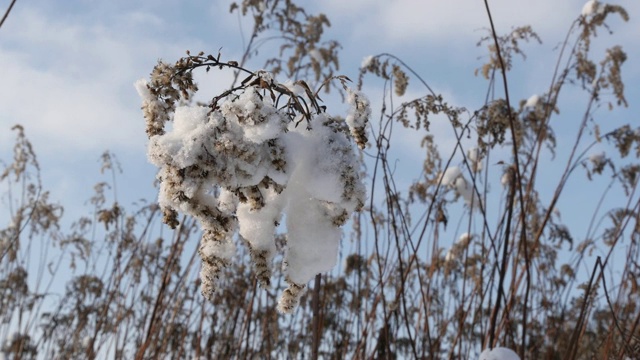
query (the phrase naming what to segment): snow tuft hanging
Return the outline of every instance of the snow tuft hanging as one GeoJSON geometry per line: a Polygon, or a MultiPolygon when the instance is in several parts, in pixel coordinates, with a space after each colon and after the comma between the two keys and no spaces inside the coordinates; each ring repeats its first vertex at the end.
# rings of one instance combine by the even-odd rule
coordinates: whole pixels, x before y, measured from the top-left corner
{"type": "Polygon", "coordinates": [[[142,99],[142,107],[147,126],[149,161],[159,167],[159,203],[164,215],[164,222],[173,228],[179,226],[178,213],[192,216],[199,221],[202,231],[200,244],[202,295],[211,301],[215,295],[216,285],[222,269],[230,263],[236,252],[234,237],[236,233],[248,244],[255,273],[262,287],[270,286],[272,261],[276,251],[275,232],[283,214],[286,214],[287,233],[284,260],[286,281],[290,285],[283,293],[278,307],[281,312],[293,312],[308,282],[317,274],[331,270],[336,263],[342,226],[353,212],[363,207],[365,199],[365,188],[358,172],[359,164],[353,141],[361,148],[367,145],[366,131],[370,114],[369,102],[364,94],[352,90],[347,86],[348,78],[341,76],[331,79],[341,82],[351,106],[345,120],[332,117],[317,103],[321,100],[304,81],[280,84],[266,71],[251,72],[243,69],[248,75],[242,84],[215,97],[205,106],[187,104],[197,89],[191,73],[197,68],[238,67],[236,62],[220,62],[219,57],[201,55],[188,56],[171,65],[161,62],[153,70],[150,81],[139,80],[135,85],[142,99]],[[172,120],[174,126],[165,130],[165,123],[172,120]]]}

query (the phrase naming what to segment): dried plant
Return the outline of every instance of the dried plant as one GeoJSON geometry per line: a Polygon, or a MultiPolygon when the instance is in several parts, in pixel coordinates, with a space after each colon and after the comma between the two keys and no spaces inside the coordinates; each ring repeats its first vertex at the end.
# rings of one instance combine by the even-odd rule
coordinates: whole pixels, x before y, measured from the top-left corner
{"type": "Polygon", "coordinates": [[[201,54],[180,59],[173,67],[161,62],[153,69],[149,83],[143,80],[136,85],[143,100],[143,110],[150,140],[148,150],[149,160],[159,167],[159,203],[164,215],[164,222],[173,228],[178,226],[178,212],[197,218],[203,232],[199,252],[203,263],[201,272],[202,294],[212,302],[221,270],[229,265],[235,251],[234,236],[237,231],[248,244],[254,267],[262,286],[269,287],[272,260],[276,253],[275,230],[280,221],[282,211],[286,212],[288,234],[284,257],[289,288],[283,293],[279,307],[282,312],[293,312],[307,283],[318,273],[331,270],[335,263],[341,234],[339,229],[353,212],[362,208],[365,200],[365,189],[358,172],[358,161],[350,141],[350,134],[361,149],[367,144],[366,129],[371,111],[366,96],[347,87],[348,78],[341,76],[334,78],[342,83],[351,108],[343,123],[332,117],[319,105],[320,97],[302,79],[288,85],[278,83],[271,73],[262,70],[254,73],[229,62],[221,62],[219,56],[201,54]],[[174,106],[178,101],[186,102],[197,89],[192,79],[192,70],[203,67],[207,69],[230,67],[237,68],[249,74],[239,85],[214,97],[206,106],[174,106]],[[174,120],[173,132],[165,133],[164,124],[167,119],[174,120]]]}
{"type": "Polygon", "coordinates": [[[148,81],[138,82],[149,141],[149,159],[159,167],[159,203],[118,198],[119,163],[113,153],[102,154],[101,179],[95,186],[86,215],[72,222],[41,181],[36,151],[19,125],[12,159],[1,163],[2,200],[9,216],[0,223],[0,353],[5,359],[110,358],[122,359],[355,358],[472,359],[485,348],[508,347],[525,359],[633,359],[639,357],[640,201],[638,197],[640,130],[631,124],[612,127],[596,109],[628,105],[623,79],[626,56],[622,48],[613,46],[598,60],[590,52],[594,38],[629,17],[622,7],[589,0],[562,43],[547,92],[517,101],[510,97],[508,75],[517,71],[526,52],[523,41],[542,43],[531,27],[523,26],[501,37],[492,28],[479,44],[488,47],[488,61],[477,71],[489,80],[485,104],[475,110],[450,103],[400,58],[386,54],[364,58],[357,89],[373,76],[385,82],[378,123],[368,124],[372,112],[365,96],[336,74],[339,45],[322,37],[329,20],[323,15],[311,15],[293,1],[244,1],[231,7],[256,22],[241,61],[221,61],[221,55],[190,54],[173,64],[159,62],[148,81]],[[420,134],[424,158],[410,185],[398,180],[408,172],[393,161],[398,139],[391,134],[395,123],[420,134]],[[562,221],[571,186],[577,182],[602,198],[581,232],[562,221]],[[236,82],[205,104],[193,104],[198,70],[236,71],[236,82]],[[574,104],[560,101],[561,91],[581,92],[587,101],[575,133],[559,135],[556,119],[574,104]],[[336,267],[323,260],[321,269],[307,258],[309,242],[295,240],[316,233],[327,235],[336,267]],[[318,93],[334,86],[351,108],[343,118],[330,115],[318,93]],[[278,60],[266,60],[267,71],[248,71],[246,63],[268,48],[273,34],[281,34],[278,60]],[[438,122],[447,124],[456,145],[448,150],[431,128],[438,122]],[[291,144],[304,141],[323,151],[291,153],[291,144]],[[553,158],[562,173],[549,176],[547,158],[553,158]],[[322,193],[330,174],[338,185],[331,194],[322,193]],[[290,77],[293,81],[279,84],[277,77],[290,77]],[[342,226],[350,235],[339,242],[342,226]],[[541,178],[557,179],[551,188],[541,178]],[[362,181],[370,184],[366,201],[362,181]],[[326,152],[341,162],[326,161],[326,152]],[[310,214],[305,223],[298,214],[310,214]]]}

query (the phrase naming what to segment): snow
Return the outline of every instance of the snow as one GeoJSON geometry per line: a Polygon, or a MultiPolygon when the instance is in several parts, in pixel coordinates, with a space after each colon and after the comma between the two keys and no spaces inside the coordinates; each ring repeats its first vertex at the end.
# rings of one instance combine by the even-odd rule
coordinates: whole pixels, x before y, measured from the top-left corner
{"type": "MultiPolygon", "coordinates": [[[[198,219],[204,232],[199,251],[203,261],[203,294],[210,297],[215,291],[212,281],[217,278],[220,268],[233,259],[236,249],[233,236],[236,232],[248,242],[256,272],[262,277],[261,284],[268,285],[273,257],[276,253],[275,232],[282,216],[286,214],[287,242],[284,256],[285,274],[289,287],[283,294],[279,308],[286,312],[292,311],[304,291],[305,286],[316,274],[331,270],[336,264],[343,225],[352,213],[364,205],[366,190],[358,171],[360,166],[353,142],[362,148],[366,143],[366,131],[371,111],[367,97],[362,93],[347,88],[347,102],[351,105],[345,121],[337,120],[323,112],[309,114],[313,117],[304,124],[297,124],[276,107],[268,93],[261,88],[265,84],[277,85],[276,80],[266,71],[258,71],[259,85],[251,86],[221,102],[217,110],[201,106],[177,106],[172,114],[159,114],[173,121],[173,127],[155,132],[150,136],[147,154],[150,161],[161,169],[157,175],[160,181],[159,200],[160,207],[191,215],[198,219]]],[[[151,94],[146,81],[137,81],[136,87],[142,99],[144,117],[155,117],[144,107],[159,102],[151,94]]],[[[284,83],[297,96],[309,96],[299,85],[284,83]]]]}
{"type": "Polygon", "coordinates": [[[467,159],[469,160],[472,171],[476,172],[480,172],[482,169],[482,157],[480,152],[478,148],[474,147],[475,148],[470,148],[467,153],[467,159]]]}
{"type": "Polygon", "coordinates": [[[321,54],[320,51],[314,48],[314,49],[309,50],[309,53],[310,57],[319,63],[321,63],[323,59],[321,54]]]}
{"type": "Polygon", "coordinates": [[[453,248],[448,250],[445,256],[445,262],[447,262],[447,263],[452,261],[456,258],[456,254],[454,253],[453,248]]]}
{"type": "Polygon", "coordinates": [[[257,210],[252,210],[250,203],[239,203],[236,214],[238,219],[239,235],[248,240],[254,250],[267,250],[271,256],[275,253],[276,249],[273,239],[276,226],[280,219],[282,208],[282,197],[272,189],[267,189],[262,193],[265,195],[265,206],[257,210]]]}
{"type": "Polygon", "coordinates": [[[519,356],[512,350],[507,348],[501,347],[497,347],[492,349],[486,349],[480,354],[479,360],[520,360],[519,356]]]}
{"type": "Polygon", "coordinates": [[[511,174],[509,171],[505,171],[501,178],[501,184],[505,187],[509,186],[509,185],[511,181],[511,174]]]}
{"type": "MultiPolygon", "coordinates": [[[[478,205],[477,200],[474,200],[475,192],[471,182],[465,179],[460,168],[456,166],[451,166],[446,169],[444,173],[440,175],[440,180],[443,186],[446,186],[454,190],[459,196],[463,198],[466,204],[470,206],[473,204],[474,207],[478,205]]],[[[478,159],[478,154],[476,150],[475,154],[469,152],[468,158],[469,160],[474,159],[478,159]]],[[[470,165],[472,166],[479,166],[477,162],[470,165]]]]}
{"type": "Polygon", "coordinates": [[[468,233],[466,232],[462,234],[461,235],[456,243],[463,244],[463,246],[467,246],[470,240],[471,240],[471,235],[468,233]]]}
{"type": "Polygon", "coordinates": [[[236,248],[234,243],[230,241],[226,242],[202,242],[199,250],[202,256],[206,258],[215,257],[223,259],[231,259],[236,252],[236,248]]]}
{"type": "Polygon", "coordinates": [[[593,165],[597,167],[599,166],[605,161],[606,157],[606,154],[603,150],[603,152],[591,154],[589,157],[589,160],[593,165]]]}
{"type": "Polygon", "coordinates": [[[467,152],[468,159],[473,162],[480,160],[479,151],[479,149],[475,147],[470,149],[467,152]]]}
{"type": "Polygon", "coordinates": [[[469,233],[465,232],[459,238],[454,244],[447,252],[445,256],[445,261],[450,262],[454,260],[461,255],[464,250],[469,246],[472,237],[469,233]]]}
{"type": "MultiPolygon", "coordinates": [[[[199,128],[205,124],[206,120],[207,108],[203,107],[179,107],[175,109],[173,131],[163,136],[157,136],[151,139],[148,152],[150,161],[156,165],[158,165],[166,162],[165,156],[170,156],[179,167],[186,167],[194,164],[194,159],[192,156],[193,148],[201,144],[195,140],[199,137],[201,129],[199,128]],[[190,141],[185,139],[193,139],[190,141]],[[163,156],[156,156],[161,154],[163,156]]],[[[204,139],[197,139],[201,141],[204,139]]]]}
{"type": "Polygon", "coordinates": [[[173,135],[179,137],[187,137],[192,132],[205,122],[206,116],[209,108],[198,106],[188,107],[184,106],[176,109],[174,116],[173,135]]]}
{"type": "MultiPolygon", "coordinates": [[[[268,84],[272,85],[276,85],[278,84],[277,80],[273,77],[273,74],[268,71],[264,70],[258,70],[255,75],[268,84]]],[[[247,88],[248,91],[251,88],[247,88]]]]}
{"type": "Polygon", "coordinates": [[[466,180],[461,176],[455,180],[454,187],[456,191],[464,200],[466,204],[470,206],[473,204],[474,192],[473,186],[466,180]]]}
{"type": "MultiPolygon", "coordinates": [[[[290,152],[288,160],[295,169],[292,174],[284,194],[288,202],[286,211],[289,249],[286,257],[287,265],[287,274],[292,281],[298,284],[305,284],[318,273],[330,270],[336,265],[341,231],[334,224],[334,219],[344,213],[352,213],[365,198],[365,189],[363,184],[357,183],[353,196],[345,196],[349,189],[343,183],[343,174],[357,168],[357,161],[348,150],[351,146],[346,137],[341,133],[335,132],[323,123],[328,120],[323,114],[313,118],[310,129],[303,128],[287,134],[285,141],[286,147],[297,150],[290,152]]],[[[358,176],[354,172],[351,176],[358,176]]]]}
{"type": "Polygon", "coordinates": [[[588,0],[584,5],[581,13],[583,17],[586,17],[592,15],[596,12],[599,5],[598,1],[594,0],[588,0]]]}
{"type": "Polygon", "coordinates": [[[83,348],[87,348],[91,345],[92,339],[92,337],[90,336],[85,336],[82,341],[82,346],[83,348]]]}
{"type": "Polygon", "coordinates": [[[325,210],[321,202],[313,200],[303,187],[292,187],[290,201],[288,207],[287,226],[288,234],[287,239],[288,247],[286,255],[286,271],[290,280],[297,284],[305,284],[319,273],[329,271],[336,265],[341,234],[341,230],[332,224],[331,220],[324,216],[325,210]]]}
{"type": "Polygon", "coordinates": [[[152,95],[148,87],[148,81],[145,79],[139,79],[134,83],[134,87],[136,90],[139,96],[142,98],[143,102],[146,101],[156,101],[156,100],[152,95]]]}
{"type": "Polygon", "coordinates": [[[361,63],[361,68],[364,69],[368,68],[373,62],[374,61],[374,57],[371,55],[364,57],[361,63]]]}
{"type": "Polygon", "coordinates": [[[306,93],[305,89],[300,85],[290,80],[289,80],[281,84],[295,95],[300,96],[304,96],[306,93]]]}
{"type": "Polygon", "coordinates": [[[443,186],[452,186],[457,178],[458,178],[463,175],[462,174],[460,168],[456,166],[452,166],[447,168],[440,178],[443,186]]]}
{"type": "Polygon", "coordinates": [[[539,95],[535,94],[530,97],[529,97],[525,103],[524,107],[527,108],[534,108],[540,103],[540,99],[539,95]]]}
{"type": "Polygon", "coordinates": [[[13,332],[7,337],[6,342],[6,343],[10,345],[11,344],[15,341],[21,338],[22,336],[20,332],[13,332]]]}
{"type": "Polygon", "coordinates": [[[370,102],[364,93],[357,91],[357,92],[347,88],[347,103],[351,106],[345,119],[351,134],[360,148],[363,149],[367,140],[366,137],[366,131],[368,127],[368,123],[371,113],[370,102]]]}

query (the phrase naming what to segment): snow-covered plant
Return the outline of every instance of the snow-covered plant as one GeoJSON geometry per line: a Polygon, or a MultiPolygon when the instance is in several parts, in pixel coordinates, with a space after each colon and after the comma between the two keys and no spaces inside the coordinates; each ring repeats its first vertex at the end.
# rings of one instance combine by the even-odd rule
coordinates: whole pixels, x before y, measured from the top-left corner
{"type": "MultiPolygon", "coordinates": [[[[470,182],[464,177],[460,168],[456,166],[453,166],[446,169],[439,177],[442,185],[454,190],[457,196],[462,197],[467,205],[473,206],[474,198],[475,197],[473,188],[470,182]]],[[[468,158],[472,168],[475,169],[481,167],[481,162],[479,162],[477,147],[468,152],[468,158]]]]}
{"type": "Polygon", "coordinates": [[[492,349],[488,348],[483,351],[480,356],[478,360],[520,360],[520,357],[512,350],[508,348],[502,347],[497,347],[492,349]]]}
{"type": "Polygon", "coordinates": [[[350,90],[347,77],[334,77],[344,88],[350,108],[345,120],[328,115],[317,94],[303,81],[280,84],[266,71],[251,72],[238,66],[236,62],[221,62],[218,56],[200,54],[194,57],[189,54],[174,65],[161,62],[152,71],[150,81],[140,80],[135,84],[143,102],[142,107],[147,126],[149,160],[159,168],[159,203],[164,214],[164,222],[173,228],[179,225],[178,213],[194,216],[201,224],[202,236],[200,244],[202,292],[207,299],[213,299],[220,270],[229,264],[236,250],[233,236],[237,233],[248,245],[256,276],[263,287],[269,286],[273,259],[276,252],[275,231],[285,213],[287,230],[284,265],[288,287],[284,292],[279,303],[279,310],[290,313],[296,306],[307,282],[317,274],[331,270],[336,263],[342,226],[353,212],[364,206],[365,188],[358,172],[359,164],[352,140],[362,149],[367,144],[366,129],[370,113],[369,102],[363,93],[350,90]],[[189,105],[188,101],[197,90],[192,74],[194,69],[233,68],[247,73],[248,77],[239,85],[215,97],[207,105],[189,105]],[[169,130],[164,127],[168,120],[173,120],[173,127],[169,130]]]}

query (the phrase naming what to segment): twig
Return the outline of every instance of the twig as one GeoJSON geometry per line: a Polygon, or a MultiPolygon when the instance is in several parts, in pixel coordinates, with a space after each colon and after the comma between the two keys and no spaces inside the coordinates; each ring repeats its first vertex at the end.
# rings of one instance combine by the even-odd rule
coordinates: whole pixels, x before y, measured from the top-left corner
{"type": "Polygon", "coordinates": [[[520,206],[520,242],[524,249],[526,272],[526,287],[525,296],[523,307],[523,322],[522,351],[521,355],[525,358],[526,348],[525,346],[526,342],[527,318],[528,298],[530,286],[530,261],[527,247],[525,219],[526,215],[523,191],[522,187],[523,183],[518,154],[518,145],[515,128],[515,120],[510,101],[506,70],[493,20],[489,6],[488,0],[484,0],[488,18],[490,23],[493,38],[496,49],[496,53],[499,61],[502,76],[510,128],[511,138],[513,146],[513,151],[515,171],[514,173],[516,182],[518,186],[518,194],[520,206]]]}
{"type": "MultiPolygon", "coordinates": [[[[506,271],[508,255],[508,251],[509,239],[511,231],[511,223],[513,212],[513,202],[515,195],[515,189],[516,181],[512,173],[507,205],[508,212],[506,220],[505,235],[502,258],[502,263],[500,269],[498,288],[498,293],[495,305],[492,312],[489,339],[487,347],[491,349],[494,345],[496,324],[501,302],[504,295],[503,283],[506,276],[506,271]]],[[[514,173],[513,167],[508,170],[514,173]]]]}
{"type": "Polygon", "coordinates": [[[0,28],[1,28],[8,16],[17,0],[12,0],[11,4],[10,4],[5,13],[3,17],[0,21],[0,28]]]}
{"type": "Polygon", "coordinates": [[[312,340],[312,350],[311,359],[316,360],[318,359],[319,352],[319,348],[321,336],[321,330],[322,322],[320,321],[322,316],[320,309],[320,298],[321,279],[321,274],[317,274],[315,278],[314,289],[312,301],[313,313],[313,321],[312,329],[313,333],[312,340]]]}

